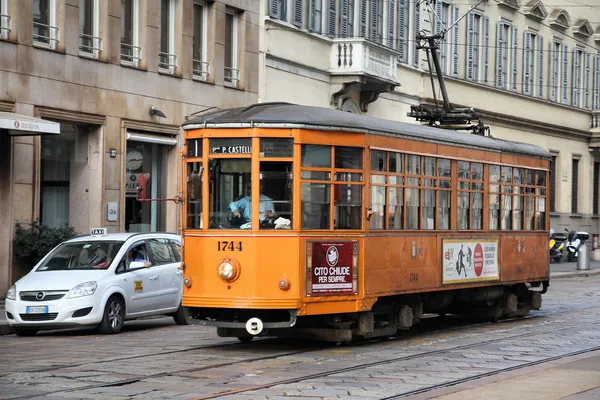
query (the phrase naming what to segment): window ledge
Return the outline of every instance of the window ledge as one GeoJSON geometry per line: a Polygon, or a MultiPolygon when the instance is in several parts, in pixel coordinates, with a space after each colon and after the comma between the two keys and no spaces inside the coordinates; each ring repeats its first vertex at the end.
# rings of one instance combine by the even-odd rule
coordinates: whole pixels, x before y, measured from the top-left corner
{"type": "Polygon", "coordinates": [[[0,42],[9,43],[18,44],[18,41],[16,40],[5,37],[1,37],[0,35],[0,42]]]}
{"type": "Polygon", "coordinates": [[[551,211],[553,212],[550,212],[550,216],[553,217],[560,217],[561,215],[561,213],[555,211],[551,211]]]}
{"type": "Polygon", "coordinates": [[[183,78],[182,75],[177,73],[177,71],[173,72],[171,72],[164,70],[160,70],[160,69],[157,71],[159,75],[168,76],[174,78],[181,79],[183,78]]]}
{"type": "MultiPolygon", "coordinates": [[[[329,37],[325,35],[310,31],[306,29],[301,28],[288,22],[275,19],[269,16],[265,16],[265,22],[284,28],[289,31],[294,31],[312,38],[317,39],[323,41],[330,44],[333,40],[329,37]]],[[[269,28],[267,26],[266,31],[269,31],[269,28]]]]}
{"type": "Polygon", "coordinates": [[[236,86],[230,84],[224,83],[223,87],[229,89],[240,91],[245,91],[245,89],[244,87],[236,86]]]}
{"type": "Polygon", "coordinates": [[[579,219],[584,218],[584,215],[579,213],[573,213],[569,215],[571,216],[569,217],[573,218],[577,218],[579,219]]]}
{"type": "Polygon", "coordinates": [[[591,218],[594,219],[600,219],[600,215],[594,214],[596,215],[592,215],[591,218]]]}
{"type": "Polygon", "coordinates": [[[207,79],[203,79],[202,77],[196,75],[192,75],[192,80],[197,82],[211,85],[215,85],[214,81],[211,81],[207,79]]]}
{"type": "Polygon", "coordinates": [[[108,60],[99,59],[101,58],[99,56],[95,56],[92,54],[85,53],[79,52],[79,57],[81,58],[104,63],[108,63],[108,60]]]}
{"type": "Polygon", "coordinates": [[[33,46],[34,48],[47,51],[56,53],[61,54],[66,54],[66,52],[63,48],[63,50],[58,50],[56,49],[40,43],[35,43],[34,41],[33,46]]]}
{"type": "Polygon", "coordinates": [[[133,69],[135,70],[147,72],[148,70],[147,68],[143,68],[129,63],[122,63],[121,61],[120,65],[121,67],[133,69]]]}

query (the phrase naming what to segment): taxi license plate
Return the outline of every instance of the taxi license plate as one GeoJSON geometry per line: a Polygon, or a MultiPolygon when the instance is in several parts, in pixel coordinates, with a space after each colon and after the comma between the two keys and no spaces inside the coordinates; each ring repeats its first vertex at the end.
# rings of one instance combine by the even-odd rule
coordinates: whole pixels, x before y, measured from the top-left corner
{"type": "Polygon", "coordinates": [[[44,314],[48,313],[48,306],[27,306],[26,311],[27,314],[44,314]]]}

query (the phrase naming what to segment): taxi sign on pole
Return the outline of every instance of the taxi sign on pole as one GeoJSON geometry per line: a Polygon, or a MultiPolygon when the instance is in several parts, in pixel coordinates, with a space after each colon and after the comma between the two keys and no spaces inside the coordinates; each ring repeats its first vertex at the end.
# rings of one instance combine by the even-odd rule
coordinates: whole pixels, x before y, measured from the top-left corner
{"type": "Polygon", "coordinates": [[[91,230],[91,235],[95,236],[99,236],[106,235],[107,231],[107,229],[105,228],[94,228],[92,229],[91,230]]]}

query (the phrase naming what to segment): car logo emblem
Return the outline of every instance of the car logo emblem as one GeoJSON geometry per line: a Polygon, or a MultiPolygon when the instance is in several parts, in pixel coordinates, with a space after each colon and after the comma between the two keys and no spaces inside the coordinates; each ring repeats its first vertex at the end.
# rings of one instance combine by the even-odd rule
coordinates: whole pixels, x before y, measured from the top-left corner
{"type": "Polygon", "coordinates": [[[43,292],[38,292],[36,296],[36,299],[39,300],[43,300],[45,296],[45,293],[43,292]]]}

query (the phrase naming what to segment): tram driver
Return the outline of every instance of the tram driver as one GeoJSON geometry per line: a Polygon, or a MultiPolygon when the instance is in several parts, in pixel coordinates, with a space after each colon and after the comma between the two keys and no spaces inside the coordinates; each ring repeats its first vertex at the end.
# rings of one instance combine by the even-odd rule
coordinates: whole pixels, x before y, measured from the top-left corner
{"type": "MultiPolygon", "coordinates": [[[[229,208],[235,217],[242,218],[246,222],[239,228],[244,229],[250,229],[251,215],[251,183],[247,183],[247,191],[248,195],[236,201],[230,203],[229,208]]],[[[271,221],[275,216],[273,199],[263,193],[263,184],[261,179],[260,190],[260,213],[259,215],[260,223],[271,221]]]]}

